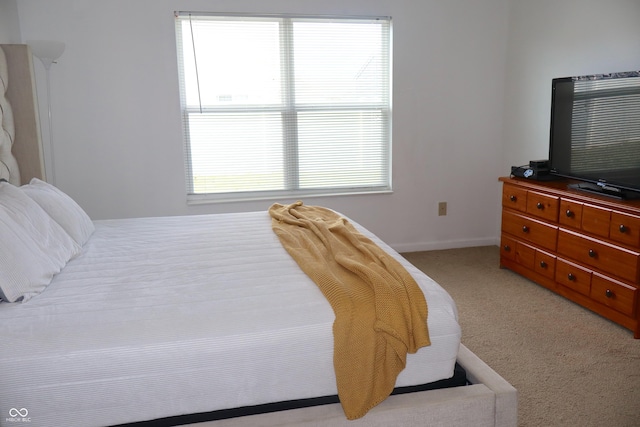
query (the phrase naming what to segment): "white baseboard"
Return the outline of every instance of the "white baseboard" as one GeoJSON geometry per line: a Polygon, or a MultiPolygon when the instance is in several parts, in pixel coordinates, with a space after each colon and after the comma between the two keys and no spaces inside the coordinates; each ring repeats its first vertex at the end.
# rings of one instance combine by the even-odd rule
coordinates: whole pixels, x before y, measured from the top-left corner
{"type": "Polygon", "coordinates": [[[449,249],[469,247],[486,246],[495,246],[499,245],[499,238],[492,237],[476,239],[442,241],[432,242],[411,243],[407,244],[389,244],[396,251],[400,253],[449,249]]]}

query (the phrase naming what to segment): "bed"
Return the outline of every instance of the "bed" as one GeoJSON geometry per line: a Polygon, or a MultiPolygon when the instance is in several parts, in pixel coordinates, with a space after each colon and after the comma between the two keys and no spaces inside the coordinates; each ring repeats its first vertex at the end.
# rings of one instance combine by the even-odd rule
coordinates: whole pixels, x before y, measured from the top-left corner
{"type": "MultiPolygon", "coordinates": [[[[0,346],[0,427],[26,422],[33,426],[188,425],[214,426],[257,425],[439,425],[512,426],[517,424],[517,397],[516,390],[462,344],[455,303],[443,288],[404,259],[372,233],[351,220],[354,227],[402,265],[415,280],[427,300],[430,344],[407,356],[407,365],[394,382],[399,391],[420,390],[390,396],[360,419],[348,420],[336,398],[336,379],[333,367],[333,309],[309,276],[304,273],[278,240],[267,212],[91,221],[77,204],[58,189],[46,183],[38,132],[29,129],[35,107],[34,94],[5,91],[8,95],[2,106],[5,137],[0,176],[11,182],[0,184],[0,217],[5,221],[3,242],[8,242],[21,226],[42,237],[27,256],[37,253],[54,259],[49,264],[19,271],[42,283],[26,292],[5,286],[0,305],[0,334],[5,345],[0,346]],[[24,153],[8,157],[6,147],[9,142],[13,153],[24,153]],[[27,105],[7,114],[11,105],[27,105]],[[28,130],[17,132],[18,122],[28,130]]],[[[13,74],[34,75],[27,45],[2,46],[9,67],[4,67],[0,56],[0,74],[5,88],[13,85],[13,74]],[[9,73],[17,63],[26,68],[9,73]]],[[[4,257],[17,256],[12,249],[2,248],[4,257]]],[[[22,262],[18,259],[3,266],[7,271],[22,262]]],[[[18,83],[33,88],[32,80],[18,83]]]]}

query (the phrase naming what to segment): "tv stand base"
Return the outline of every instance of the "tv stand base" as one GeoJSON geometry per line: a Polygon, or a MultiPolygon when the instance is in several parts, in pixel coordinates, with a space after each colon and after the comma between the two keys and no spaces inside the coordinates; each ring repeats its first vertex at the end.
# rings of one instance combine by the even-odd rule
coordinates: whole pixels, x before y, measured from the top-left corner
{"type": "Polygon", "coordinates": [[[588,192],[605,196],[611,197],[619,200],[623,200],[640,199],[640,193],[621,189],[614,187],[606,185],[600,185],[592,183],[578,183],[574,184],[570,184],[568,187],[572,189],[588,192]]]}

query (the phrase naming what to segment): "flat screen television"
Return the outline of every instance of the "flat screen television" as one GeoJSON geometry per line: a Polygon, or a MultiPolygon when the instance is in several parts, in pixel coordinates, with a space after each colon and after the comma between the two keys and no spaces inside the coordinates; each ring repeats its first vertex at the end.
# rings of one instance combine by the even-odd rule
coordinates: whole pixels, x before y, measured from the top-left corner
{"type": "Polygon", "coordinates": [[[640,71],[605,74],[556,78],[552,80],[552,91],[549,160],[549,169],[551,174],[581,181],[575,188],[622,198],[640,198],[640,71]]]}

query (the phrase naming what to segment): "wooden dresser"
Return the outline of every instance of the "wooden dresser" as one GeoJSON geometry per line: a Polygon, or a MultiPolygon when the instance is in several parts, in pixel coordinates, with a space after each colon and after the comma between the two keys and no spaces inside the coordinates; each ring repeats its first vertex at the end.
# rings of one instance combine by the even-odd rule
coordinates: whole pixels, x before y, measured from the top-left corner
{"type": "Polygon", "coordinates": [[[502,212],[500,266],[514,271],[547,288],[633,331],[635,339],[640,337],[640,200],[624,201],[570,189],[567,185],[576,181],[564,180],[543,182],[524,179],[503,177],[502,212]]]}

